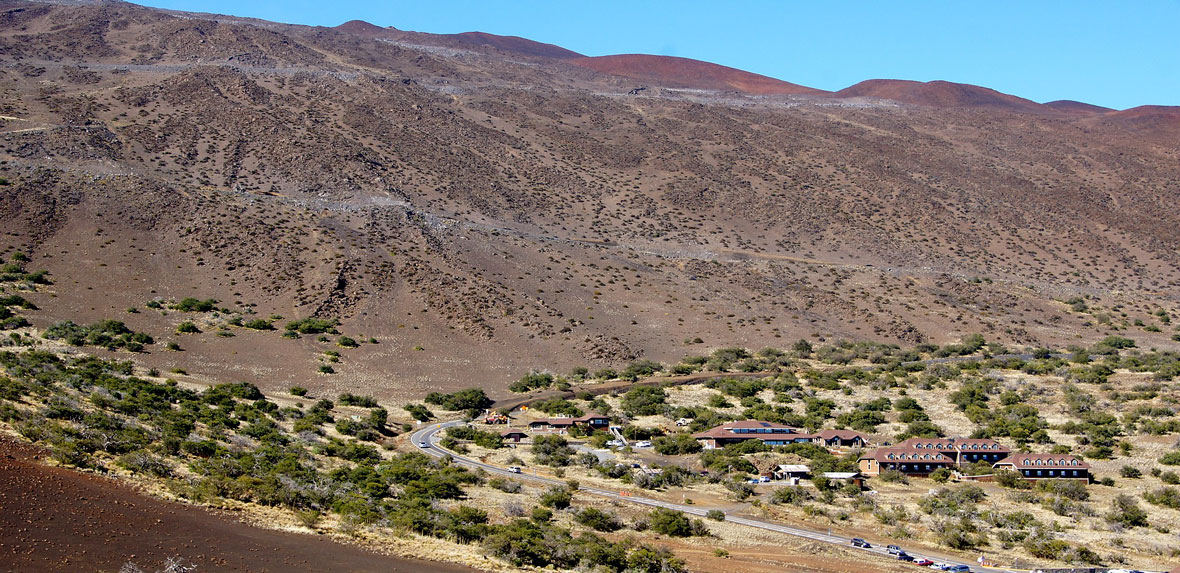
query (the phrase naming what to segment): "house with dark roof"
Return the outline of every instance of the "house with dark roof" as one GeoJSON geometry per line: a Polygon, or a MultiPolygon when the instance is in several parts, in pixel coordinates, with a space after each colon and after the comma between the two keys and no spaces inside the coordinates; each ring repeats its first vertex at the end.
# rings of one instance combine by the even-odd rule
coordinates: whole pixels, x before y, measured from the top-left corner
{"type": "Polygon", "coordinates": [[[1047,454],[1015,453],[993,464],[994,469],[1006,469],[1018,472],[1026,479],[1034,480],[1045,479],[1090,479],[1090,466],[1085,462],[1071,455],[1061,454],[1047,454]]]}
{"type": "Polygon", "coordinates": [[[861,473],[867,476],[876,476],[886,470],[895,470],[907,475],[916,476],[925,476],[940,468],[952,468],[955,464],[954,460],[943,452],[930,448],[884,447],[873,451],[861,456],[857,462],[861,473]]]}
{"type": "Polygon", "coordinates": [[[755,420],[742,420],[723,424],[706,431],[693,434],[694,438],[701,442],[705,449],[723,448],[727,445],[753,439],[758,439],[768,446],[779,446],[800,443],[813,443],[831,448],[840,447],[863,447],[867,442],[866,437],[858,432],[847,430],[826,430],[816,433],[804,433],[795,428],[775,423],[755,420]]]}
{"type": "Polygon", "coordinates": [[[523,439],[527,438],[529,436],[524,431],[517,429],[508,429],[501,432],[501,436],[504,441],[520,442],[523,439]]]}
{"type": "Polygon", "coordinates": [[[950,458],[956,466],[960,467],[981,461],[992,463],[999,462],[1011,453],[1011,449],[991,439],[977,439],[957,437],[949,438],[909,438],[893,447],[926,451],[936,451],[950,458]]]}
{"type": "Polygon", "coordinates": [[[722,448],[728,445],[754,439],[759,440],[768,446],[785,445],[802,441],[810,441],[810,434],[804,437],[794,428],[780,424],[770,422],[754,420],[743,420],[726,423],[692,435],[706,449],[722,448]]]}
{"type": "Polygon", "coordinates": [[[831,448],[844,447],[853,447],[851,448],[864,447],[867,445],[867,438],[862,434],[852,430],[839,430],[827,429],[811,435],[813,443],[831,448]]]}
{"type": "Polygon", "coordinates": [[[609,427],[610,418],[604,415],[590,414],[579,417],[568,417],[540,418],[529,423],[529,429],[538,432],[549,432],[564,433],[575,426],[591,430],[603,429],[609,427]]]}

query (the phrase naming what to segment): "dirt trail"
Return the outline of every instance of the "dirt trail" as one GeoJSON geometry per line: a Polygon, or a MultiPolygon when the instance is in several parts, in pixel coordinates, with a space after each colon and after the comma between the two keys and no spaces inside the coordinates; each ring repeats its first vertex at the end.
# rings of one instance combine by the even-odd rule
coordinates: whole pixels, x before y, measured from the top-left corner
{"type": "Polygon", "coordinates": [[[197,571],[317,571],[467,573],[477,571],[461,566],[385,556],[316,536],[259,529],[237,521],[227,514],[155,499],[134,491],[116,480],[39,464],[40,450],[9,437],[0,435],[0,571],[117,571],[129,561],[147,571],[159,570],[168,558],[179,557],[198,566],[197,571]]]}

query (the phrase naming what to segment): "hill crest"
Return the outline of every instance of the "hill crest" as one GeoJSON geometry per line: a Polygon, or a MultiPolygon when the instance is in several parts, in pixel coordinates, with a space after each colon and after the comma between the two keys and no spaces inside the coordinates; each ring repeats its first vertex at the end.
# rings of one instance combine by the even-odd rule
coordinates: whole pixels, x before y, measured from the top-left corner
{"type": "Polygon", "coordinates": [[[687,58],[640,54],[624,54],[583,58],[569,62],[599,72],[672,87],[729,91],[733,90],[756,95],[821,95],[829,92],[717,64],[687,58]]]}

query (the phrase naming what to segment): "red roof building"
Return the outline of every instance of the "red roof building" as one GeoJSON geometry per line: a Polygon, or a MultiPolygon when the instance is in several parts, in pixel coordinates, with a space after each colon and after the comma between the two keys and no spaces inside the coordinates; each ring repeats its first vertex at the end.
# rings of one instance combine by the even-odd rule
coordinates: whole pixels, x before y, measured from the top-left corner
{"type": "Polygon", "coordinates": [[[1033,480],[1046,479],[1090,479],[1090,466],[1085,462],[1071,455],[1059,454],[1045,454],[1017,453],[995,463],[993,467],[997,469],[1006,469],[1019,472],[1024,478],[1033,480]]]}
{"type": "Polygon", "coordinates": [[[778,446],[799,443],[813,443],[830,447],[863,447],[867,442],[866,437],[858,432],[847,430],[826,430],[816,433],[802,433],[796,428],[775,423],[755,420],[743,420],[727,423],[692,435],[707,449],[721,448],[727,445],[753,439],[761,440],[766,446],[778,446]]]}
{"type": "Polygon", "coordinates": [[[907,475],[924,476],[940,468],[949,468],[955,465],[954,460],[944,452],[929,448],[886,447],[880,448],[863,456],[857,461],[861,474],[875,476],[886,470],[895,470],[907,475]]]}
{"type": "Polygon", "coordinates": [[[994,464],[1008,456],[1012,452],[1009,448],[991,439],[978,439],[954,437],[950,438],[911,438],[899,443],[894,447],[927,451],[936,451],[949,457],[959,467],[982,461],[994,464]]]}
{"type": "MultiPolygon", "coordinates": [[[[691,436],[703,444],[705,449],[721,448],[727,445],[753,439],[757,439],[770,446],[791,444],[796,442],[801,436],[795,428],[776,423],[754,420],[743,420],[723,424],[702,432],[696,433],[691,436]]],[[[809,436],[802,441],[811,441],[809,436]]]]}

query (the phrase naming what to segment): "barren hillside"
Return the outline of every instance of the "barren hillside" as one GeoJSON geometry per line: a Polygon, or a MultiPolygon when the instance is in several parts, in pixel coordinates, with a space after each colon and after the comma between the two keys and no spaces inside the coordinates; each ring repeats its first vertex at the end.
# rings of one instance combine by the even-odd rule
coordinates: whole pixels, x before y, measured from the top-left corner
{"type": "Polygon", "coordinates": [[[51,310],[31,314],[37,325],[115,317],[160,338],[176,337],[177,312],[130,312],[158,299],[207,298],[263,316],[340,318],[342,332],[377,342],[346,351],[330,376],[316,371],[322,343],[263,331],[224,338],[210,329],[178,339],[186,354],[152,351],[143,362],[161,368],[185,367],[194,378],[248,380],[266,388],[360,389],[393,399],[478,383],[496,395],[530,367],[617,366],[640,357],[668,360],[722,346],[784,346],[798,337],[944,343],[974,332],[1010,344],[1084,344],[1120,330],[1148,347],[1175,348],[1174,329],[1153,317],[1178,310],[1180,127],[1171,108],[1114,112],[1037,104],[974,86],[926,84],[831,95],[746,89],[707,64],[674,79],[634,75],[634,68],[586,69],[572,52],[515,38],[418,34],[357,24],[322,29],[161,11],[120,3],[44,4],[0,1],[0,251],[24,251],[62,287],[51,310]]]}

